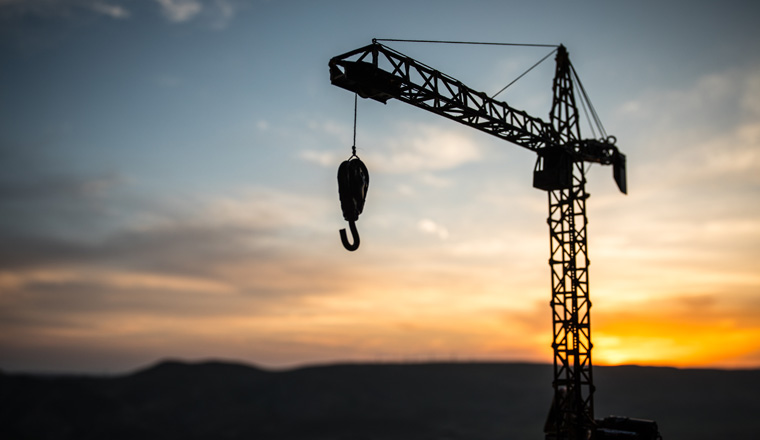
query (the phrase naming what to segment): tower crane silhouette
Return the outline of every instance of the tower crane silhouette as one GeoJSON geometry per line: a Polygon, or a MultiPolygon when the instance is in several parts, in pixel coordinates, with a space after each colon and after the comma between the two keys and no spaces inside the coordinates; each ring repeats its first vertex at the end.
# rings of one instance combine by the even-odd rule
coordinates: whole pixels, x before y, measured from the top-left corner
{"type": "MultiPolygon", "coordinates": [[[[550,248],[553,369],[553,399],[544,429],[546,439],[606,439],[619,438],[658,439],[659,434],[656,422],[622,417],[609,417],[602,420],[594,420],[594,386],[592,373],[591,340],[586,201],[588,197],[584,167],[587,162],[612,166],[614,180],[621,191],[627,194],[626,157],[615,145],[616,139],[603,133],[602,139],[581,139],[574,84],[575,78],[584,97],[585,92],[569,59],[567,49],[562,45],[556,46],[556,67],[553,83],[553,100],[548,123],[469,87],[461,82],[374,40],[371,44],[334,57],[329,62],[331,84],[383,103],[393,98],[458,122],[538,153],[533,176],[533,186],[548,193],[550,248]]],[[[592,115],[599,122],[592,106],[592,115]]]]}

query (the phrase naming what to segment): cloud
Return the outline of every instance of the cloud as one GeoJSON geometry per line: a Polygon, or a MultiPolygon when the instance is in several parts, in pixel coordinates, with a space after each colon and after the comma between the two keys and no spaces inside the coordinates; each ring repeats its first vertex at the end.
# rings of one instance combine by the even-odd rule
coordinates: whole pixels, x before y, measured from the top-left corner
{"type": "MultiPolygon", "coordinates": [[[[47,0],[0,0],[0,18],[10,18],[28,16],[64,18],[69,19],[80,16],[85,13],[95,13],[112,19],[121,20],[132,18],[134,9],[140,7],[123,0],[69,0],[65,1],[47,0]]],[[[235,0],[154,0],[159,5],[161,14],[172,23],[185,23],[201,17],[206,25],[214,29],[224,29],[235,16],[240,9],[246,7],[245,3],[235,0]]]]}
{"type": "Polygon", "coordinates": [[[224,29],[242,6],[239,1],[227,0],[156,0],[160,6],[163,14],[171,23],[183,23],[191,21],[202,16],[206,22],[214,29],[224,29]]]}
{"type": "MultiPolygon", "coordinates": [[[[760,104],[760,66],[746,69],[734,69],[702,76],[688,86],[672,90],[658,90],[635,100],[622,104],[617,112],[618,124],[621,128],[647,126],[647,130],[626,134],[627,142],[639,148],[631,156],[635,160],[637,154],[644,156],[644,168],[632,161],[631,171],[635,174],[639,168],[642,175],[655,176],[659,172],[668,184],[692,185],[707,182],[724,186],[760,182],[760,104]]],[[[662,185],[662,179],[645,179],[641,183],[662,185]]]]}
{"type": "Polygon", "coordinates": [[[90,177],[65,175],[51,176],[41,176],[29,177],[25,176],[21,179],[0,181],[0,203],[8,202],[14,200],[21,200],[26,201],[38,199],[50,200],[55,199],[65,199],[70,200],[101,196],[111,189],[123,183],[123,177],[115,174],[109,174],[100,176],[90,177]]]}
{"type": "MultiPolygon", "coordinates": [[[[335,214],[334,206],[308,195],[258,187],[228,191],[224,196],[199,195],[168,201],[153,193],[149,200],[131,204],[131,221],[114,225],[97,234],[58,234],[39,228],[25,229],[23,234],[0,233],[0,320],[4,324],[0,348],[5,353],[21,353],[6,361],[4,367],[29,362],[19,347],[24,344],[28,353],[55,352],[51,346],[62,345],[84,356],[88,350],[108,354],[117,345],[123,353],[133,350],[149,360],[181,350],[187,356],[231,355],[279,344],[279,353],[250,354],[252,360],[270,363],[286,358],[304,362],[308,353],[323,356],[371,357],[376,355],[407,356],[423,353],[440,356],[455,353],[464,356],[484,350],[495,354],[506,347],[481,342],[493,329],[478,316],[492,301],[505,301],[499,288],[486,288],[493,276],[484,279],[457,261],[442,269],[434,258],[421,257],[406,247],[394,251],[407,256],[394,260],[380,240],[368,240],[366,246],[375,246],[375,252],[349,255],[341,249],[336,231],[326,218],[335,214]],[[97,338],[107,338],[114,347],[100,346],[97,338]],[[466,332],[458,328],[464,320],[472,324],[466,332]],[[452,291],[470,293],[452,300],[452,291]],[[423,308],[426,312],[409,314],[423,308]]],[[[62,194],[37,191],[41,201],[50,198],[79,202],[103,196],[71,189],[62,194]]],[[[439,238],[448,237],[448,229],[427,219],[417,226],[439,238]]],[[[47,205],[46,215],[60,221],[59,209],[47,205]]],[[[122,203],[122,199],[105,197],[106,208],[122,203]]]]}
{"type": "Polygon", "coordinates": [[[87,11],[94,12],[115,19],[127,19],[131,17],[132,13],[118,1],[114,2],[107,2],[96,0],[70,0],[66,1],[44,0],[2,0],[0,3],[0,17],[26,16],[27,15],[45,17],[71,17],[83,11],[87,11]]]}
{"type": "Polygon", "coordinates": [[[238,9],[242,7],[238,1],[222,0],[215,0],[213,3],[214,7],[212,17],[212,27],[218,29],[224,29],[227,25],[234,17],[238,11],[238,9]]]}
{"type": "Polygon", "coordinates": [[[161,7],[163,13],[171,22],[180,23],[188,21],[200,14],[203,9],[203,4],[197,0],[156,0],[161,7]]]}
{"type": "Polygon", "coordinates": [[[127,9],[122,6],[99,2],[94,2],[91,6],[93,10],[97,12],[115,19],[126,19],[130,17],[131,13],[127,9]]]}
{"type": "MultiPolygon", "coordinates": [[[[308,231],[314,226],[314,221],[327,215],[327,209],[320,201],[301,195],[263,188],[253,188],[220,197],[210,197],[164,203],[154,199],[132,204],[129,222],[116,223],[95,233],[84,218],[93,216],[91,212],[80,208],[74,210],[83,218],[69,217],[69,205],[87,203],[87,198],[81,201],[71,199],[68,191],[58,195],[70,201],[63,206],[47,202],[38,207],[30,207],[30,216],[43,210],[52,223],[69,222],[70,229],[79,225],[82,231],[58,234],[56,229],[43,228],[36,224],[12,225],[0,234],[0,265],[10,268],[57,267],[73,264],[96,264],[109,261],[130,267],[148,267],[184,273],[205,273],[223,263],[241,259],[248,261],[274,257],[279,250],[297,246],[298,230],[308,231]]],[[[109,212],[112,203],[122,203],[120,199],[103,199],[104,209],[109,212]]],[[[90,221],[105,223],[115,220],[110,214],[90,221]]],[[[51,196],[47,191],[40,195],[51,196]]]]}
{"type": "MultiPolygon", "coordinates": [[[[130,342],[119,339],[126,335],[156,348],[155,356],[166,356],[180,340],[186,349],[193,346],[192,337],[214,333],[214,345],[244,331],[249,335],[262,334],[276,326],[277,316],[290,316],[296,313],[315,313],[309,302],[326,295],[338,295],[355,287],[357,272],[345,273],[325,255],[327,233],[312,238],[324,209],[309,197],[263,188],[251,188],[234,194],[176,203],[159,203],[155,200],[133,206],[149,212],[136,213],[128,226],[114,225],[103,234],[61,235],[34,227],[15,233],[6,229],[0,233],[0,315],[4,336],[0,338],[0,350],[8,354],[23,345],[35,352],[50,351],[50,341],[84,351],[97,345],[92,335],[104,335],[128,351],[130,342]]],[[[61,213],[47,205],[46,215],[59,219],[61,213]]],[[[334,235],[329,234],[336,249],[340,246],[334,235]]],[[[4,367],[15,362],[7,359],[4,367]]]]}
{"type": "MultiPolygon", "coordinates": [[[[6,169],[6,174],[0,181],[0,210],[3,214],[0,218],[0,241],[12,241],[25,237],[36,237],[40,234],[56,237],[74,237],[94,239],[111,226],[125,221],[133,215],[131,201],[122,199],[120,195],[128,185],[129,180],[121,175],[113,173],[77,176],[69,174],[42,171],[33,164],[24,168],[25,173],[16,174],[12,166],[6,169]],[[124,202],[121,206],[117,200],[124,202]]],[[[26,248],[16,248],[17,255],[22,256],[26,253],[26,248]]],[[[13,264],[14,258],[9,254],[9,264],[13,264]]]]}
{"type": "Polygon", "coordinates": [[[453,128],[442,128],[432,125],[415,124],[402,126],[400,133],[384,141],[382,146],[385,151],[374,153],[368,156],[380,171],[394,173],[409,173],[423,171],[452,169],[469,162],[477,161],[482,159],[483,154],[479,146],[460,130],[453,128]]]}
{"type": "Polygon", "coordinates": [[[334,166],[346,159],[345,157],[341,159],[336,152],[332,151],[303,150],[298,153],[299,158],[308,162],[314,163],[324,167],[334,166]]]}
{"type": "Polygon", "coordinates": [[[423,173],[417,175],[418,180],[422,183],[426,185],[431,187],[440,189],[449,188],[453,186],[453,181],[450,179],[443,178],[436,175],[432,173],[423,173]]]}
{"type": "Polygon", "coordinates": [[[266,120],[261,119],[257,121],[256,122],[256,126],[259,131],[266,131],[270,129],[271,124],[266,120]]]}
{"type": "MultiPolygon", "coordinates": [[[[459,127],[441,128],[436,125],[414,124],[403,124],[388,135],[373,136],[372,147],[358,148],[358,154],[373,170],[386,173],[414,173],[455,169],[463,164],[480,161],[483,157],[482,149],[459,127]]],[[[332,166],[346,158],[345,150],[337,151],[312,150],[308,149],[299,153],[299,158],[325,166],[332,166]]],[[[311,123],[310,127],[332,137],[348,138],[347,128],[330,122],[322,124],[311,123]]],[[[446,186],[448,183],[427,173],[422,179],[433,186],[446,186]]],[[[351,142],[341,140],[340,143],[351,142]]]]}
{"type": "Polygon", "coordinates": [[[618,126],[637,131],[620,136],[622,150],[628,154],[629,196],[622,198],[617,195],[592,197],[589,207],[599,213],[593,217],[595,232],[591,235],[593,255],[604,256],[593,260],[604,267],[602,272],[612,274],[611,291],[635,297],[657,298],[676,288],[689,292],[738,288],[737,283],[757,289],[756,266],[757,249],[760,244],[760,206],[756,203],[760,195],[760,121],[760,66],[728,70],[703,76],[674,90],[658,90],[622,106],[618,116],[625,116],[618,126]],[[615,265],[606,263],[613,260],[619,263],[615,265]]]}
{"type": "Polygon", "coordinates": [[[440,239],[444,240],[449,237],[449,231],[443,226],[429,219],[421,219],[417,225],[419,230],[426,234],[434,235],[440,239]]]}

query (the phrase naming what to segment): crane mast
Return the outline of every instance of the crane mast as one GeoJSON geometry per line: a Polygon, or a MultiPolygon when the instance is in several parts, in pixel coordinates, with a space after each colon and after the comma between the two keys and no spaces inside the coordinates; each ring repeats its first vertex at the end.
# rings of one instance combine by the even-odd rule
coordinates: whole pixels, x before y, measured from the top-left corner
{"type": "Polygon", "coordinates": [[[558,46],[552,105],[549,123],[468,87],[457,80],[373,40],[372,44],[332,58],[329,63],[332,84],[383,103],[393,98],[458,122],[536,152],[538,156],[534,173],[534,187],[547,191],[549,205],[550,259],[552,294],[550,304],[552,312],[554,367],[553,387],[554,397],[544,431],[547,439],[589,439],[594,429],[594,416],[589,287],[586,200],[584,163],[591,162],[613,166],[613,175],[620,190],[626,193],[625,157],[614,144],[614,138],[581,140],[578,113],[574,93],[571,67],[565,46],[558,46]]]}
{"type": "MultiPolygon", "coordinates": [[[[561,180],[570,179],[569,186],[563,181],[548,188],[550,244],[550,257],[552,297],[551,301],[553,336],[553,379],[554,397],[550,414],[544,429],[548,438],[565,438],[584,439],[588,437],[586,433],[594,422],[592,362],[589,289],[586,200],[584,162],[577,160],[569,160],[560,153],[560,164],[553,175],[561,180]]],[[[557,54],[556,71],[553,84],[553,101],[550,116],[554,146],[571,145],[580,139],[577,109],[567,53],[562,46],[557,54]]],[[[550,162],[546,157],[539,157],[539,164],[550,162]]]]}

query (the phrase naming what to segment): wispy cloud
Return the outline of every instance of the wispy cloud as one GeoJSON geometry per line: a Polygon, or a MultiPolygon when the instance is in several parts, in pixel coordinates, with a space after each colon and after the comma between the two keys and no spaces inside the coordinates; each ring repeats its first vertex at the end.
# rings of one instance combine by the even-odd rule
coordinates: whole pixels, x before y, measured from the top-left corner
{"type": "MultiPolygon", "coordinates": [[[[738,181],[744,182],[755,180],[760,176],[760,107],[757,103],[760,99],[760,67],[746,69],[735,69],[703,76],[693,83],[677,89],[653,91],[648,95],[623,104],[618,111],[618,118],[629,123],[619,123],[619,127],[646,125],[650,128],[645,132],[634,133],[626,137],[640,147],[639,154],[646,154],[644,173],[651,175],[656,169],[667,170],[667,183],[692,185],[699,182],[723,185],[738,181]]],[[[650,179],[643,184],[656,183],[650,179]]],[[[658,180],[656,184],[662,186],[662,181],[658,180]]]]}
{"type": "Polygon", "coordinates": [[[159,4],[165,17],[172,22],[180,23],[188,21],[200,14],[203,9],[203,5],[201,1],[197,0],[156,0],[159,4]]]}
{"type": "Polygon", "coordinates": [[[213,6],[212,27],[218,29],[224,29],[235,16],[240,8],[242,7],[238,1],[228,0],[214,0],[213,6]]]}
{"type": "MultiPolygon", "coordinates": [[[[367,164],[371,163],[373,170],[386,173],[414,173],[422,171],[433,171],[454,169],[464,164],[481,160],[483,156],[482,148],[457,126],[442,128],[437,125],[414,124],[416,125],[402,124],[388,134],[374,137],[372,141],[373,149],[366,148],[358,153],[367,164]]],[[[304,150],[300,152],[299,157],[305,160],[325,166],[331,166],[345,159],[334,148],[328,151],[304,150]]],[[[323,124],[312,123],[312,129],[321,131],[329,136],[336,137],[343,143],[350,142],[348,128],[330,122],[323,124]]],[[[426,179],[427,183],[440,185],[445,184],[442,180],[434,178],[428,173],[426,179]]]]}
{"type": "Polygon", "coordinates": [[[448,229],[444,226],[437,223],[432,220],[428,219],[423,219],[418,222],[418,226],[419,230],[426,234],[434,235],[440,239],[444,240],[449,237],[449,233],[448,229]]]}
{"type": "Polygon", "coordinates": [[[379,153],[374,153],[370,156],[376,167],[385,172],[398,173],[405,173],[421,171],[452,169],[469,162],[473,162],[482,159],[483,155],[479,146],[458,127],[446,128],[430,125],[418,125],[413,126],[403,125],[397,134],[388,139],[383,147],[383,151],[379,153]]]}
{"type": "MultiPolygon", "coordinates": [[[[114,19],[121,20],[133,18],[135,9],[139,6],[123,0],[69,0],[65,1],[47,0],[0,0],[0,17],[14,17],[30,15],[34,16],[71,18],[86,13],[94,13],[114,19]]],[[[154,0],[158,5],[161,13],[170,23],[185,23],[203,17],[206,25],[216,29],[224,29],[245,4],[237,0],[154,0]]]]}
{"type": "Polygon", "coordinates": [[[347,158],[346,157],[340,158],[334,150],[326,151],[307,150],[303,150],[298,153],[299,158],[308,162],[314,163],[324,167],[334,166],[347,158]]]}
{"type": "Polygon", "coordinates": [[[115,19],[129,19],[132,15],[131,11],[119,1],[81,0],[55,1],[56,0],[2,0],[0,3],[0,16],[21,16],[25,15],[63,17],[72,16],[76,14],[89,11],[115,19]]]}
{"type": "Polygon", "coordinates": [[[170,22],[177,23],[183,23],[191,21],[202,16],[208,25],[216,29],[224,29],[242,6],[239,1],[228,0],[156,0],[160,6],[163,14],[170,22]]]}
{"type": "Polygon", "coordinates": [[[26,176],[22,179],[8,179],[0,180],[0,203],[8,202],[13,200],[28,201],[38,199],[53,199],[57,198],[74,199],[81,199],[99,196],[122,183],[125,177],[114,174],[90,177],[65,175],[51,176],[42,176],[36,175],[26,176]]]}
{"type": "Polygon", "coordinates": [[[130,17],[131,13],[124,6],[118,5],[99,2],[94,2],[91,6],[93,10],[97,12],[115,19],[126,19],[130,17]]]}

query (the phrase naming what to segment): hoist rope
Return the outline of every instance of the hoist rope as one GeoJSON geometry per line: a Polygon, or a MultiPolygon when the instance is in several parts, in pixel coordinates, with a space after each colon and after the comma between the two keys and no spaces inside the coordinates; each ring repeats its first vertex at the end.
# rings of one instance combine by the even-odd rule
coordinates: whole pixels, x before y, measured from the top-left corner
{"type": "Polygon", "coordinates": [[[457,44],[484,45],[514,46],[541,47],[558,47],[558,45],[540,44],[512,43],[481,42],[463,41],[434,40],[399,39],[387,39],[373,38],[373,42],[380,41],[402,42],[423,43],[457,44]]]}
{"type": "Polygon", "coordinates": [[[493,95],[491,96],[492,100],[494,98],[509,87],[528,73],[553,54],[558,50],[554,49],[540,60],[520,75],[511,82],[504,87],[493,95]]]}
{"type": "Polygon", "coordinates": [[[356,145],[357,123],[357,110],[358,94],[355,93],[354,112],[353,136],[352,151],[352,157],[357,155],[356,154],[356,145]]]}

